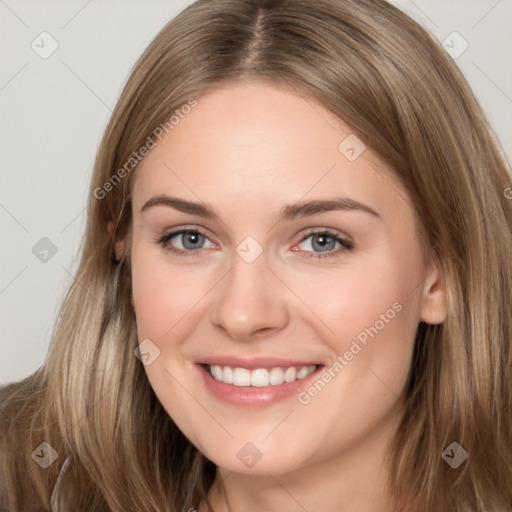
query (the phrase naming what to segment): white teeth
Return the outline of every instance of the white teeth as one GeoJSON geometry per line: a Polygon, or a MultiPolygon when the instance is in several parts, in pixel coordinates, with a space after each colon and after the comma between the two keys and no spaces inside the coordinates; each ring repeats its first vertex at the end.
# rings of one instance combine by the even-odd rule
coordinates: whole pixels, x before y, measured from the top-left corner
{"type": "Polygon", "coordinates": [[[297,376],[297,372],[295,368],[293,367],[288,367],[284,373],[284,379],[287,383],[291,382],[295,380],[297,376]]]}
{"type": "Polygon", "coordinates": [[[288,367],[284,369],[280,367],[271,368],[271,369],[260,368],[253,370],[242,368],[234,368],[227,366],[222,367],[218,365],[209,365],[208,368],[210,374],[217,380],[229,384],[241,387],[263,387],[271,385],[278,385],[291,382],[302,379],[309,375],[316,369],[316,365],[312,365],[298,368],[294,367],[288,367]]]}
{"type": "Polygon", "coordinates": [[[218,366],[212,366],[213,375],[215,379],[220,381],[223,380],[223,374],[222,369],[218,366]]]}
{"type": "Polygon", "coordinates": [[[221,379],[226,383],[229,384],[233,384],[233,369],[230,367],[224,367],[224,370],[222,371],[222,375],[221,379]]]}
{"type": "Polygon", "coordinates": [[[301,368],[297,373],[296,377],[297,379],[301,379],[308,375],[308,368],[301,368]]]}
{"type": "Polygon", "coordinates": [[[270,372],[269,381],[270,385],[280,385],[280,384],[284,383],[284,373],[282,369],[280,368],[273,368],[270,372]]]}
{"type": "MultiPolygon", "coordinates": [[[[233,372],[233,384],[236,386],[250,386],[251,382],[251,373],[249,370],[242,368],[235,368],[233,372]]],[[[222,380],[221,378],[216,380],[222,380]]]]}
{"type": "Polygon", "coordinates": [[[251,372],[251,386],[258,387],[268,386],[269,384],[269,374],[268,370],[264,369],[257,369],[251,372]]]}

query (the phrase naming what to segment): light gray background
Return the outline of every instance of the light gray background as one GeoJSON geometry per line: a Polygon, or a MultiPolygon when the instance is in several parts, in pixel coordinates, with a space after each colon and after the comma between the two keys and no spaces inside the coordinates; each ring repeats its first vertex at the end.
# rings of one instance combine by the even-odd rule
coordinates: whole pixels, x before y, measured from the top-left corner
{"type": "MultiPolygon", "coordinates": [[[[84,229],[86,196],[93,163],[100,137],[131,68],[143,50],[165,23],[192,1],[181,0],[153,1],[104,0],[32,1],[0,0],[0,225],[2,240],[0,247],[0,315],[1,321],[0,358],[0,384],[22,379],[32,373],[43,363],[59,305],[76,269],[78,246],[84,229]],[[30,46],[44,30],[58,42],[58,50],[44,60],[30,46]],[[40,261],[31,250],[42,237],[50,238],[58,252],[46,262],[40,261]]],[[[469,47],[456,61],[476,93],[503,145],[510,161],[512,154],[512,30],[512,0],[394,0],[396,4],[421,23],[443,42],[455,30],[469,43],[469,47]]]]}

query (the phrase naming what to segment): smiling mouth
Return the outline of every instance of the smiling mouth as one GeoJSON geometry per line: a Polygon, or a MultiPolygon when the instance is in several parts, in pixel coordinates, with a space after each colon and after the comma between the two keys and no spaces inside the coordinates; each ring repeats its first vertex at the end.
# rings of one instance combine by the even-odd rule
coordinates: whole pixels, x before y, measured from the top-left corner
{"type": "Polygon", "coordinates": [[[251,370],[245,368],[205,364],[207,365],[203,365],[208,373],[217,381],[239,387],[258,387],[275,386],[300,380],[306,377],[315,371],[320,365],[313,365],[296,367],[294,366],[286,367],[258,368],[251,370]]]}

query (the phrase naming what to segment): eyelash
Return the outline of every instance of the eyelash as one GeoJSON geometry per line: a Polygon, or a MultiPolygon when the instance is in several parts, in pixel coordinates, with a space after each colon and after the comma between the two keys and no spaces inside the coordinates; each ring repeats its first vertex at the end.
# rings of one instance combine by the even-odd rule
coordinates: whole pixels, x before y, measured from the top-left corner
{"type": "MultiPolygon", "coordinates": [[[[296,251],[301,253],[305,252],[311,254],[307,256],[302,254],[302,257],[310,259],[319,259],[336,256],[340,256],[347,252],[351,251],[354,247],[353,243],[345,239],[341,238],[331,231],[324,229],[325,230],[311,231],[298,242],[299,244],[303,242],[313,235],[323,235],[333,239],[334,241],[339,243],[343,247],[338,250],[326,253],[317,253],[310,251],[296,251]]],[[[187,234],[199,234],[208,239],[207,235],[199,229],[182,229],[167,234],[157,239],[156,242],[172,254],[180,257],[193,256],[197,256],[201,253],[202,249],[190,250],[183,250],[169,245],[168,241],[178,235],[187,234]]]]}

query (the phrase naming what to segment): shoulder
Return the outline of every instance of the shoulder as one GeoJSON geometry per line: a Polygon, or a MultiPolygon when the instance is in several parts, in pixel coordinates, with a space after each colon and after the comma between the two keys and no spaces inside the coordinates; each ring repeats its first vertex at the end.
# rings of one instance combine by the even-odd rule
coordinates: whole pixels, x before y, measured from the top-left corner
{"type": "Polygon", "coordinates": [[[75,457],[68,452],[62,443],[62,436],[54,425],[58,422],[51,420],[51,400],[47,400],[47,391],[46,384],[41,373],[37,372],[23,381],[0,387],[0,511],[46,512],[58,510],[57,504],[64,506],[64,510],[100,510],[97,505],[102,504],[101,510],[108,510],[106,502],[90,482],[86,473],[75,457]],[[56,453],[56,458],[46,466],[39,464],[37,458],[39,453],[45,458],[43,442],[47,442],[56,453]]]}
{"type": "Polygon", "coordinates": [[[15,428],[20,412],[20,400],[17,396],[22,386],[21,382],[0,386],[0,510],[7,510],[8,505],[12,503],[14,491],[13,480],[13,465],[17,433],[15,428]]]}
{"type": "Polygon", "coordinates": [[[19,417],[26,408],[28,400],[26,396],[24,397],[23,391],[25,380],[11,384],[0,386],[0,446],[2,446],[2,453],[11,446],[10,435],[15,433],[14,425],[18,422],[19,417]]]}
{"type": "Polygon", "coordinates": [[[10,439],[10,435],[15,435],[21,430],[25,430],[27,417],[32,416],[37,409],[39,401],[38,384],[37,386],[38,377],[37,373],[33,375],[15,383],[0,386],[0,443],[6,443],[6,448],[11,445],[10,439]]]}
{"type": "Polygon", "coordinates": [[[31,475],[31,470],[27,471],[27,457],[30,457],[30,450],[29,441],[34,417],[39,408],[38,374],[33,375],[21,381],[6,385],[0,386],[0,510],[19,510],[22,503],[25,510],[41,510],[26,507],[38,502],[36,487],[31,475]]]}

